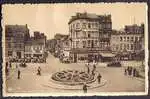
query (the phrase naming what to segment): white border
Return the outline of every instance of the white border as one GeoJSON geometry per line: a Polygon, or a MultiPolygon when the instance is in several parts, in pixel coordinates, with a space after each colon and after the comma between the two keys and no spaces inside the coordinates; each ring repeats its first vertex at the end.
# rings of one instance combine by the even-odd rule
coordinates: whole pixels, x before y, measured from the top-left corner
{"type": "MultiPolygon", "coordinates": [[[[145,92],[104,92],[88,93],[87,94],[81,93],[82,94],[75,93],[77,94],[73,93],[75,94],[71,93],[73,94],[67,93],[61,93],[57,94],[56,92],[56,94],[50,93],[7,93],[5,89],[6,89],[5,78],[6,78],[5,75],[5,71],[4,73],[5,69],[4,67],[5,63],[4,65],[5,61],[5,34],[4,29],[5,31],[4,23],[5,23],[3,19],[1,23],[3,28],[2,34],[3,32],[2,39],[2,47],[3,51],[2,49],[3,53],[2,51],[3,57],[3,61],[2,65],[3,65],[2,69],[3,85],[3,95],[4,97],[15,96],[22,96],[20,97],[27,96],[27,97],[34,96],[42,97],[51,96],[94,96],[92,95],[96,96],[94,95],[99,96],[123,96],[128,95],[126,96],[136,95],[134,96],[147,95],[148,93],[148,68],[149,70],[148,63],[148,54],[149,56],[148,51],[148,6],[146,5],[146,10],[147,10],[146,14],[146,18],[147,20],[145,26],[145,92]]],[[[74,3],[77,4],[91,4],[89,3],[74,3]]],[[[4,12],[2,8],[2,14],[2,16],[4,12]]],[[[136,3],[129,3],[132,4],[137,4],[138,2],[136,3]]],[[[66,3],[69,4],[73,4],[71,3],[66,3]]],[[[102,4],[106,4],[104,3],[99,3],[102,4]]],[[[2,5],[3,8],[4,5],[6,4],[2,5]]],[[[143,3],[146,4],[147,4],[148,3],[143,3]]],[[[63,2],[62,4],[64,4],[63,2]]],[[[95,4],[94,2],[93,4],[95,4]]],[[[122,4],[121,2],[120,4],[122,4]]],[[[35,5],[37,5],[36,3],[35,5]]]]}

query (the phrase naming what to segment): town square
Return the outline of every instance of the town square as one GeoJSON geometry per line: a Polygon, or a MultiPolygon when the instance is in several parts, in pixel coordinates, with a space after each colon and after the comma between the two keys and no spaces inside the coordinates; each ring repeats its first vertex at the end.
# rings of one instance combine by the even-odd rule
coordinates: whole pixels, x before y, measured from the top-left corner
{"type": "Polygon", "coordinates": [[[120,6],[117,4],[101,4],[97,5],[92,4],[89,6],[85,4],[76,6],[73,4],[68,5],[62,4],[54,5],[29,5],[22,7],[18,5],[16,6],[7,5],[3,7],[4,15],[4,22],[5,20],[4,29],[5,36],[4,43],[5,48],[4,51],[4,64],[3,69],[5,92],[6,94],[21,93],[48,93],[51,95],[59,94],[72,95],[76,95],[80,94],[84,95],[88,94],[103,95],[100,93],[106,93],[110,94],[117,93],[145,93],[147,85],[147,55],[144,53],[148,50],[146,48],[145,37],[147,29],[145,15],[135,11],[132,11],[128,8],[137,8],[139,5],[139,11],[145,11],[145,4],[121,4],[120,6]],[[10,14],[9,11],[16,13],[19,12],[24,15],[15,15],[20,18],[18,22],[14,14],[14,17],[7,18],[6,15],[10,14]],[[124,15],[119,15],[119,8],[130,13],[124,13],[124,15]],[[52,7],[57,10],[54,13],[47,11],[52,11],[52,7]],[[30,21],[25,19],[29,17],[33,19],[30,21]],[[18,8],[24,10],[23,14],[18,8]],[[37,11],[36,15],[34,15],[33,11],[37,11]],[[103,8],[107,8],[106,12],[103,8]],[[64,12],[59,11],[64,9],[64,12]],[[68,8],[72,8],[72,10],[68,8]]]}

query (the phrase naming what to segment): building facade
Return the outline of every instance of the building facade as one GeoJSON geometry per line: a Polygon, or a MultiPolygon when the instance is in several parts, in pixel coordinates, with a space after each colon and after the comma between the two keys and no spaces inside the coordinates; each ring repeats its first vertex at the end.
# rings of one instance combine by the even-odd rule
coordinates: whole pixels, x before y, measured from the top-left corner
{"type": "Polygon", "coordinates": [[[47,40],[46,45],[47,52],[48,51],[52,53],[56,52],[55,51],[55,47],[57,43],[56,39],[49,39],[51,40],[47,40]]]}
{"type": "Polygon", "coordinates": [[[46,35],[45,37],[44,33],[41,33],[37,31],[35,33],[34,31],[34,36],[33,37],[29,37],[31,38],[26,42],[25,47],[25,57],[40,58],[38,57],[43,58],[46,56],[44,56],[46,51],[46,35]]]}
{"type": "Polygon", "coordinates": [[[144,26],[142,23],[141,26],[135,25],[125,26],[125,27],[124,31],[118,31],[114,30],[111,35],[111,39],[110,41],[111,43],[110,42],[111,51],[117,54],[119,54],[125,58],[128,59],[143,59],[144,57],[144,48],[145,50],[144,45],[144,26]]]}
{"type": "Polygon", "coordinates": [[[28,39],[29,35],[29,30],[27,26],[28,25],[6,25],[5,28],[5,55],[6,61],[10,60],[14,58],[15,59],[19,59],[24,58],[24,53],[25,47],[24,49],[25,41],[28,39]]]}
{"type": "Polygon", "coordinates": [[[71,47],[70,56],[73,60],[73,62],[81,61],[85,61],[88,59],[89,61],[89,59],[98,57],[98,54],[103,51],[108,51],[110,50],[109,45],[110,47],[110,39],[112,28],[111,15],[101,15],[91,14],[84,12],[86,13],[77,13],[76,16],[72,16],[68,24],[69,24],[69,34],[71,41],[71,47]]]}
{"type": "Polygon", "coordinates": [[[111,40],[111,44],[110,47],[111,45],[111,50],[114,52],[138,52],[142,50],[143,50],[142,47],[144,44],[140,43],[142,42],[142,38],[143,38],[142,34],[133,34],[135,33],[130,34],[125,32],[117,32],[119,33],[115,33],[113,34],[112,32],[111,38],[110,42],[111,40]]]}

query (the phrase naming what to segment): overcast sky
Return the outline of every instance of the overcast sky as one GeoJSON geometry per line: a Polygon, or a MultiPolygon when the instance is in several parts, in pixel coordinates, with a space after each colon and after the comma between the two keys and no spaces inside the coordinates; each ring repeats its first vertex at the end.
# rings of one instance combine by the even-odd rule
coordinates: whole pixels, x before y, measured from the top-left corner
{"type": "Polygon", "coordinates": [[[98,15],[111,14],[112,18],[112,28],[115,29],[120,29],[124,27],[124,25],[130,25],[135,23],[137,24],[144,23],[145,25],[147,18],[146,20],[147,8],[147,4],[145,3],[119,3],[112,3],[114,4],[108,3],[97,3],[92,4],[88,3],[89,4],[31,4],[27,4],[23,5],[23,4],[3,5],[3,10],[2,10],[4,26],[6,24],[14,24],[23,25],[27,24],[30,30],[30,33],[33,34],[33,31],[39,31],[46,34],[47,38],[49,39],[53,38],[56,33],[68,34],[68,22],[71,17],[71,16],[75,15],[76,12],[81,12],[94,13],[98,15]]]}

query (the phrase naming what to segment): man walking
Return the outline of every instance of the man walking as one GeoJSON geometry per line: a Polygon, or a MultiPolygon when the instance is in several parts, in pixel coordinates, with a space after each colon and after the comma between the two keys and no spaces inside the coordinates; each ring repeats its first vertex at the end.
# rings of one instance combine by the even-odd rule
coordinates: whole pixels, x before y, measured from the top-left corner
{"type": "Polygon", "coordinates": [[[99,73],[97,77],[98,81],[99,85],[101,81],[101,79],[102,77],[100,73],[99,73]]]}

